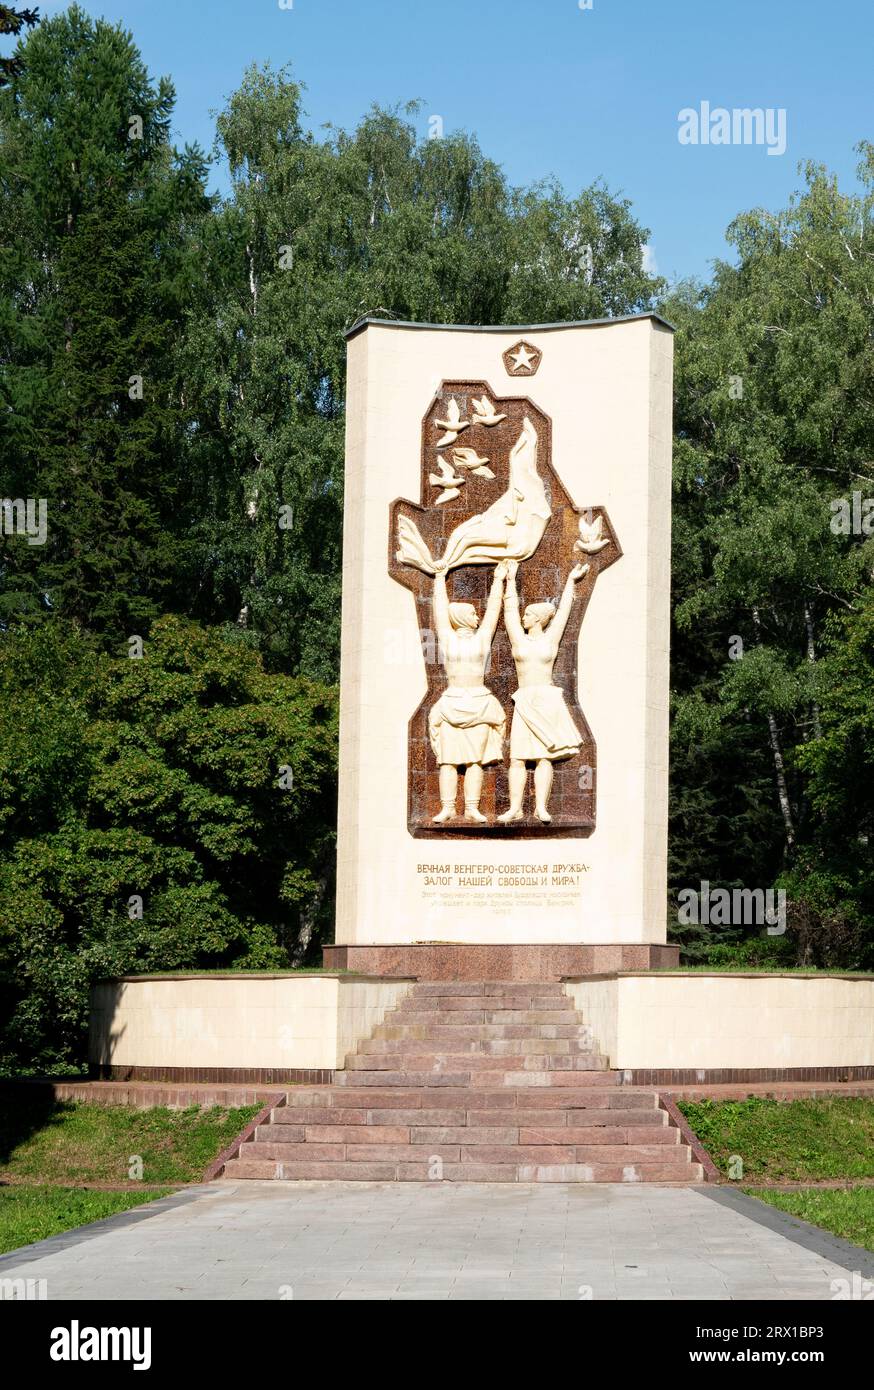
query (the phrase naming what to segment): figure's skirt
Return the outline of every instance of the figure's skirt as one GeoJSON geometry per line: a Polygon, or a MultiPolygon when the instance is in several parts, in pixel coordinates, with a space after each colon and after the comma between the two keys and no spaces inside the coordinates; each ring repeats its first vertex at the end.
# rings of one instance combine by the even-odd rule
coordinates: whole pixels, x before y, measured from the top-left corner
{"type": "Polygon", "coordinates": [[[511,726],[510,755],[512,759],[524,761],[547,759],[555,762],[570,757],[578,752],[583,740],[566,706],[562,690],[555,685],[520,688],[512,696],[515,707],[511,726]]]}
{"type": "Polygon", "coordinates": [[[431,709],[428,720],[430,743],[438,764],[468,765],[472,763],[489,764],[502,761],[507,719],[499,702],[485,687],[469,688],[449,687],[431,709]]]}

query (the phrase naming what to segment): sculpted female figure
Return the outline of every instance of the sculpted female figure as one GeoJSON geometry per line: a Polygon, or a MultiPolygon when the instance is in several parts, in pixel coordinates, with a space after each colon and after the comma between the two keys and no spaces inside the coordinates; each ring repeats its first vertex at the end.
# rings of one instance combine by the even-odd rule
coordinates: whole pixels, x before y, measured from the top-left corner
{"type": "Polygon", "coordinates": [[[507,577],[504,599],[504,619],[516,668],[519,689],[513,694],[514,710],[511,727],[509,772],[510,808],[498,818],[505,823],[524,818],[522,806],[526,782],[526,761],[534,761],[535,813],[540,822],[551,822],[548,805],[553,782],[553,763],[578,753],[583,740],[567,708],[561,688],[553,684],[553,669],[573,604],[576,583],[588,570],[588,565],[577,565],[570,571],[557,611],[551,602],[528,604],[520,621],[518,596],[515,579],[518,565],[511,560],[506,563],[507,577]]]}
{"type": "Polygon", "coordinates": [[[459,768],[464,771],[464,799],[466,819],[482,823],[487,818],[478,810],[483,781],[483,766],[502,760],[506,721],[502,706],[484,684],[485,669],[499,618],[505,565],[497,566],[482,624],[472,603],[448,601],[445,562],[437,562],[433,596],[433,617],[442,661],[449,681],[446,689],[432,708],[428,718],[429,741],[439,766],[440,810],[433,819],[440,824],[455,817],[459,768]]]}

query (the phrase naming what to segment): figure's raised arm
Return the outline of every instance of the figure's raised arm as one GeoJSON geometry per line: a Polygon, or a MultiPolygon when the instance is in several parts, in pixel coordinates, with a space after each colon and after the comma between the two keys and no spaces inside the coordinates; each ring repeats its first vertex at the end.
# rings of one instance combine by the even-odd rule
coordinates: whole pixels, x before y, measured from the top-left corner
{"type": "Polygon", "coordinates": [[[589,565],[577,564],[569,573],[555,617],[549,627],[549,631],[553,638],[553,645],[557,651],[569,619],[575,595],[575,584],[589,571],[589,565]]]}
{"type": "Polygon", "coordinates": [[[501,562],[495,568],[493,579],[481,627],[484,639],[490,644],[493,640],[501,610],[503,584],[506,571],[506,562],[501,562]]]}
{"type": "Polygon", "coordinates": [[[438,570],[435,574],[432,601],[432,614],[438,643],[445,648],[451,634],[451,625],[449,611],[449,603],[445,570],[438,570]]]}
{"type": "Polygon", "coordinates": [[[519,599],[516,584],[516,575],[518,566],[516,561],[507,561],[507,577],[503,605],[505,626],[512,646],[517,646],[525,636],[519,614],[519,599]]]}

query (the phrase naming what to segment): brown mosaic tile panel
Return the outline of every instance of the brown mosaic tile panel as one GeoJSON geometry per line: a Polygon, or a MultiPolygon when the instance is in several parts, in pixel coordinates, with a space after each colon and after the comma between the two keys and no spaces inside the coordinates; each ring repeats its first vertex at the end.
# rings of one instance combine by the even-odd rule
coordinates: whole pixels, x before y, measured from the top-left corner
{"type": "MultiPolygon", "coordinates": [[[[408,747],[408,829],[415,837],[460,839],[585,837],[595,828],[597,780],[595,740],[578,701],[576,659],[578,634],[598,575],[621,557],[621,550],[603,506],[576,506],[552,464],[552,420],[526,397],[499,397],[486,382],[445,381],[434,398],[422,422],[421,505],[400,498],[392,506],[388,542],[388,566],[391,576],[414,594],[428,684],[426,696],[410,719],[408,747]],[[507,730],[503,763],[485,768],[480,808],[488,823],[475,825],[460,818],[435,827],[432,820],[440,807],[437,763],[428,740],[427,720],[430,709],[446,688],[447,678],[437,655],[432,605],[433,579],[396,559],[398,518],[403,515],[413,520],[433,556],[442,555],[449,535],[464,519],[487,510],[508,488],[510,454],[527,416],[538,434],[538,470],[553,512],[534,556],[520,565],[517,580],[521,611],[528,603],[559,600],[569,572],[580,560],[589,563],[589,572],[576,584],[575,599],[554,668],[553,681],[562,689],[569,712],[584,739],[578,754],[553,764],[554,780],[549,806],[552,822],[544,825],[533,814],[533,764],[529,765],[524,819],[504,826],[495,820],[509,806],[508,767],[513,692],[519,687],[508,635],[500,617],[484,681],[506,712],[507,730]],[[453,447],[473,447],[496,476],[491,480],[468,472],[459,496],[440,506],[433,505],[437,492],[429,480],[439,452],[450,459],[453,447]],[[462,419],[473,420],[472,398],[485,395],[507,419],[495,428],[472,423],[445,449],[435,448],[440,434],[434,421],[445,419],[450,399],[458,401],[462,419]],[[591,524],[601,515],[608,544],[596,555],[584,556],[574,549],[581,517],[591,524]]],[[[447,578],[450,601],[473,602],[482,620],[494,574],[493,565],[469,565],[453,570],[447,578]]]]}

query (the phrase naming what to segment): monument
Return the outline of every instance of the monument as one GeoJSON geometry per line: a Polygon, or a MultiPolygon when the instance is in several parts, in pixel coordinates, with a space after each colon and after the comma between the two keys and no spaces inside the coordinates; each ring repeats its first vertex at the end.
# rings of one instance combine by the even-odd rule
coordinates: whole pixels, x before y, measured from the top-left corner
{"type": "Polygon", "coordinates": [[[675,965],[677,949],[666,945],[666,879],[672,330],[654,314],[617,320],[520,328],[463,328],[364,320],[349,333],[343,582],[338,882],[335,944],[325,949],[325,965],[373,974],[449,978],[546,978],[675,965]]]}
{"type": "MultiPolygon", "coordinates": [[[[422,1116],[448,1077],[467,1126],[476,1129],[501,1088],[521,1110],[535,1086],[576,1092],[575,1110],[611,1068],[615,1084],[654,1087],[733,1081],[864,1081],[874,1075],[874,978],[858,975],[677,971],[678,949],[666,944],[672,330],[653,314],[606,322],[518,328],[453,328],[366,320],[350,331],[343,571],[338,889],[335,944],[324,949],[326,972],[168,974],[107,980],[93,990],[91,1060],[97,1074],[114,1079],[288,1083],[303,1105],[317,1093],[322,1127],[361,1083],[368,1100],[394,1086],[422,1116]],[[571,1033],[548,1039],[540,1000],[553,996],[571,1033]],[[497,981],[547,981],[541,992],[497,981]]],[[[682,1142],[655,1158],[629,1137],[612,1159],[578,1146],[537,1156],[518,1138],[484,1167],[475,1135],[447,1156],[446,1179],[493,1181],[497,1162],[512,1180],[637,1181],[701,1178],[682,1142]]],[[[315,1120],[310,1141],[253,1144],[225,1169],[233,1177],[431,1179],[422,1131],[390,1152],[330,1144],[315,1120]]]]}

